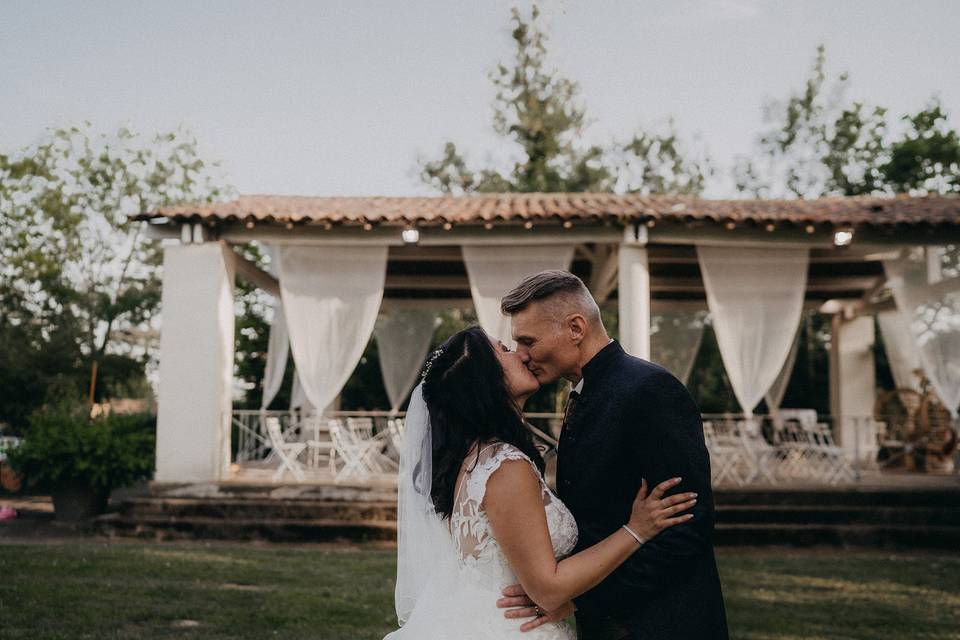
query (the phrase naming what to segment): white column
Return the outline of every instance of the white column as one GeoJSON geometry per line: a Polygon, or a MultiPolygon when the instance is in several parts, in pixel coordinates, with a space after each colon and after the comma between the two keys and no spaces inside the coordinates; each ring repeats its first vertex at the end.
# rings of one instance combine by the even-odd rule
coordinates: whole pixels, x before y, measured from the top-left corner
{"type": "Polygon", "coordinates": [[[860,316],[849,320],[843,319],[843,312],[833,315],[830,357],[830,369],[831,411],[835,420],[835,434],[839,445],[854,453],[857,429],[866,429],[865,421],[872,417],[875,398],[875,374],[873,348],[875,337],[873,316],[860,316]]]}
{"type": "Polygon", "coordinates": [[[619,338],[622,345],[627,352],[635,356],[646,359],[650,359],[650,282],[646,227],[641,226],[636,229],[629,225],[624,231],[624,237],[619,249],[618,297],[619,311],[619,338]]]}
{"type": "Polygon", "coordinates": [[[234,350],[234,254],[228,246],[220,241],[167,247],[164,253],[158,407],[156,482],[202,482],[223,479],[229,471],[231,402],[234,350]]]}

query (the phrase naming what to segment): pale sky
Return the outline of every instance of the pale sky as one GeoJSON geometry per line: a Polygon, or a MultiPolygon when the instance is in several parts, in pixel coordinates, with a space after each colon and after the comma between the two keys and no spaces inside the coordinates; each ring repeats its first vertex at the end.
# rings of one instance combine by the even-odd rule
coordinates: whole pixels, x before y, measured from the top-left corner
{"type": "MultiPolygon", "coordinates": [[[[509,150],[490,127],[494,91],[487,75],[497,62],[510,60],[509,8],[526,2],[447,0],[412,2],[260,2],[246,1],[68,2],[3,0],[0,4],[0,150],[8,152],[36,141],[48,127],[90,121],[98,131],[110,131],[123,124],[145,134],[187,125],[197,134],[205,159],[222,161],[228,179],[240,192],[315,195],[429,195],[416,176],[417,155],[436,156],[445,140],[455,140],[476,166],[488,158],[503,162],[509,150]]],[[[748,153],[761,126],[761,104],[802,86],[818,43],[825,43],[830,72],[848,71],[852,78],[850,97],[886,106],[895,117],[921,109],[932,95],[939,96],[955,127],[960,127],[960,2],[692,0],[618,2],[557,0],[541,3],[549,31],[551,60],[561,73],[578,82],[593,125],[584,134],[589,143],[628,137],[638,127],[657,127],[672,116],[683,138],[698,136],[724,174],[737,154],[748,153]]],[[[728,179],[712,181],[707,196],[731,196],[728,179]]]]}

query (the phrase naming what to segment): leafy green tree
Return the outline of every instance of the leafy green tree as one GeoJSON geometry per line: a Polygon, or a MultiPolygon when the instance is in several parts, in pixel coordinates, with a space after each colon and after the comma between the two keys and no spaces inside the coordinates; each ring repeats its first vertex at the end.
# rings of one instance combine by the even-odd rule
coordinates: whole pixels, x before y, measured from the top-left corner
{"type": "Polygon", "coordinates": [[[110,135],[94,134],[88,125],[53,130],[39,143],[0,158],[0,335],[9,346],[0,360],[0,381],[7,384],[0,407],[0,421],[19,420],[40,403],[67,392],[75,397],[87,391],[94,362],[100,370],[95,395],[98,399],[131,384],[130,376],[141,378],[150,353],[149,342],[144,343],[159,308],[161,255],[158,242],[144,237],[144,226],[128,217],[174,203],[208,201],[225,193],[208,164],[200,159],[196,139],[184,129],[147,138],[123,128],[110,135]]]}
{"type": "Polygon", "coordinates": [[[947,118],[938,101],[934,100],[924,109],[912,116],[904,116],[903,120],[909,126],[901,138],[890,145],[888,161],[879,168],[879,172],[892,190],[899,193],[942,194],[960,192],[960,138],[955,130],[950,127],[947,118]]]}
{"type": "Polygon", "coordinates": [[[960,140],[938,101],[934,100],[916,114],[903,116],[905,131],[895,137],[887,122],[887,112],[884,108],[846,99],[850,79],[844,72],[831,79],[827,74],[825,50],[821,45],[817,50],[812,70],[802,89],[791,94],[785,100],[768,102],[764,108],[764,118],[769,128],[759,137],[757,158],[739,158],[734,171],[738,191],[754,197],[788,197],[811,198],[836,195],[850,196],[891,193],[939,194],[960,192],[960,140]]]}
{"type": "Polygon", "coordinates": [[[845,72],[829,79],[826,69],[826,49],[821,45],[817,49],[813,67],[801,90],[792,93],[784,100],[768,102],[764,107],[764,120],[769,128],[758,139],[758,159],[739,158],[733,171],[739,192],[756,197],[783,197],[814,198],[829,195],[862,195],[884,190],[883,176],[879,168],[888,155],[883,141],[887,133],[886,110],[878,106],[869,106],[863,102],[848,102],[849,77],[845,72]]]}
{"type": "Polygon", "coordinates": [[[579,99],[579,85],[549,67],[547,61],[547,34],[540,28],[540,12],[535,5],[527,18],[514,8],[511,15],[514,58],[511,64],[499,63],[490,76],[496,90],[493,122],[494,132],[516,144],[518,159],[508,172],[492,167],[472,169],[453,142],[446,142],[439,158],[421,163],[421,180],[443,193],[458,194],[474,192],[581,192],[700,193],[710,169],[707,158],[688,159],[671,121],[665,133],[638,132],[625,142],[617,142],[607,147],[581,144],[582,136],[588,124],[586,109],[579,99]]]}

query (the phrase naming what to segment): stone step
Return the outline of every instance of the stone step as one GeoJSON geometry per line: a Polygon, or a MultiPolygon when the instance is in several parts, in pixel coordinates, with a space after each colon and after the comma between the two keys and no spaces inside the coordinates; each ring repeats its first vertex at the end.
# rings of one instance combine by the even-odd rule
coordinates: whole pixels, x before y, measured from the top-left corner
{"type": "MultiPolygon", "coordinates": [[[[214,499],[132,498],[121,503],[120,514],[131,518],[194,517],[258,519],[311,519],[357,521],[377,520],[386,521],[396,520],[397,509],[395,502],[372,502],[257,499],[214,499]]],[[[737,505],[719,504],[717,508],[717,523],[824,524],[880,524],[950,526],[960,526],[960,508],[902,506],[894,507],[780,505],[737,505]]]]}
{"type": "Polygon", "coordinates": [[[155,498],[177,498],[213,500],[222,499],[311,500],[319,501],[336,500],[359,502],[367,501],[380,502],[396,502],[397,492],[395,486],[378,486],[342,484],[321,484],[307,483],[285,484],[253,484],[233,482],[180,484],[151,482],[147,496],[155,498]]]}
{"type": "MultiPolygon", "coordinates": [[[[106,535],[125,536],[305,542],[345,540],[396,540],[396,491],[388,487],[355,487],[340,485],[189,485],[182,490],[173,485],[154,486],[148,496],[130,496],[120,503],[118,512],[97,519],[96,528],[106,535]]],[[[842,489],[804,490],[772,489],[716,492],[717,545],[795,545],[960,548],[960,492],[956,489],[842,489]]]]}
{"type": "Polygon", "coordinates": [[[776,489],[756,490],[716,490],[713,495],[717,507],[731,505],[810,506],[911,507],[960,508],[960,487],[946,487],[941,489],[906,489],[900,490],[852,488],[825,488],[817,490],[776,489]]]}
{"type": "Polygon", "coordinates": [[[260,498],[246,499],[148,498],[133,498],[124,501],[120,507],[120,514],[132,518],[188,518],[192,517],[230,519],[302,520],[385,521],[396,520],[397,506],[395,501],[297,500],[267,499],[260,498]]]}
{"type": "Polygon", "coordinates": [[[960,548],[960,527],[945,527],[846,525],[799,525],[727,524],[717,526],[715,530],[715,545],[720,546],[783,546],[802,547],[809,546],[864,547],[956,550],[960,548]]]}
{"type": "Polygon", "coordinates": [[[716,520],[718,524],[811,524],[834,525],[854,524],[934,526],[960,527],[960,508],[951,507],[945,508],[902,506],[893,507],[835,506],[777,505],[717,505],[716,510],[716,520]]]}
{"type": "MultiPolygon", "coordinates": [[[[340,520],[308,519],[228,519],[193,517],[183,518],[129,518],[114,513],[97,519],[96,527],[101,534],[111,536],[128,536],[168,540],[185,539],[256,540],[279,542],[392,541],[396,541],[396,521],[345,522],[340,520]]],[[[714,540],[718,546],[811,546],[955,549],[960,548],[960,527],[886,525],[752,524],[717,524],[714,540]]]]}
{"type": "Polygon", "coordinates": [[[96,528],[100,535],[148,538],[167,540],[187,539],[242,540],[263,540],[276,542],[396,541],[396,521],[350,521],[332,519],[261,519],[188,517],[184,518],[132,518],[118,514],[107,514],[96,519],[96,528]]]}

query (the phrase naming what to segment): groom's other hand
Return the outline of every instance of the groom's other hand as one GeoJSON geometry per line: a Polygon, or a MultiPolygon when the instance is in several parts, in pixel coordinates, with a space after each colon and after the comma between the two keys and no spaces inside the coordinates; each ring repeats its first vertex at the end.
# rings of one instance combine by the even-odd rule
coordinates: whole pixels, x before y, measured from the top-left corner
{"type": "Polygon", "coordinates": [[[552,611],[540,613],[536,605],[526,594],[520,584],[505,587],[501,593],[505,596],[497,601],[497,607],[507,609],[503,616],[508,619],[535,618],[524,623],[519,627],[522,632],[530,631],[544,624],[562,621],[575,614],[574,604],[569,601],[557,609],[552,611]]]}

